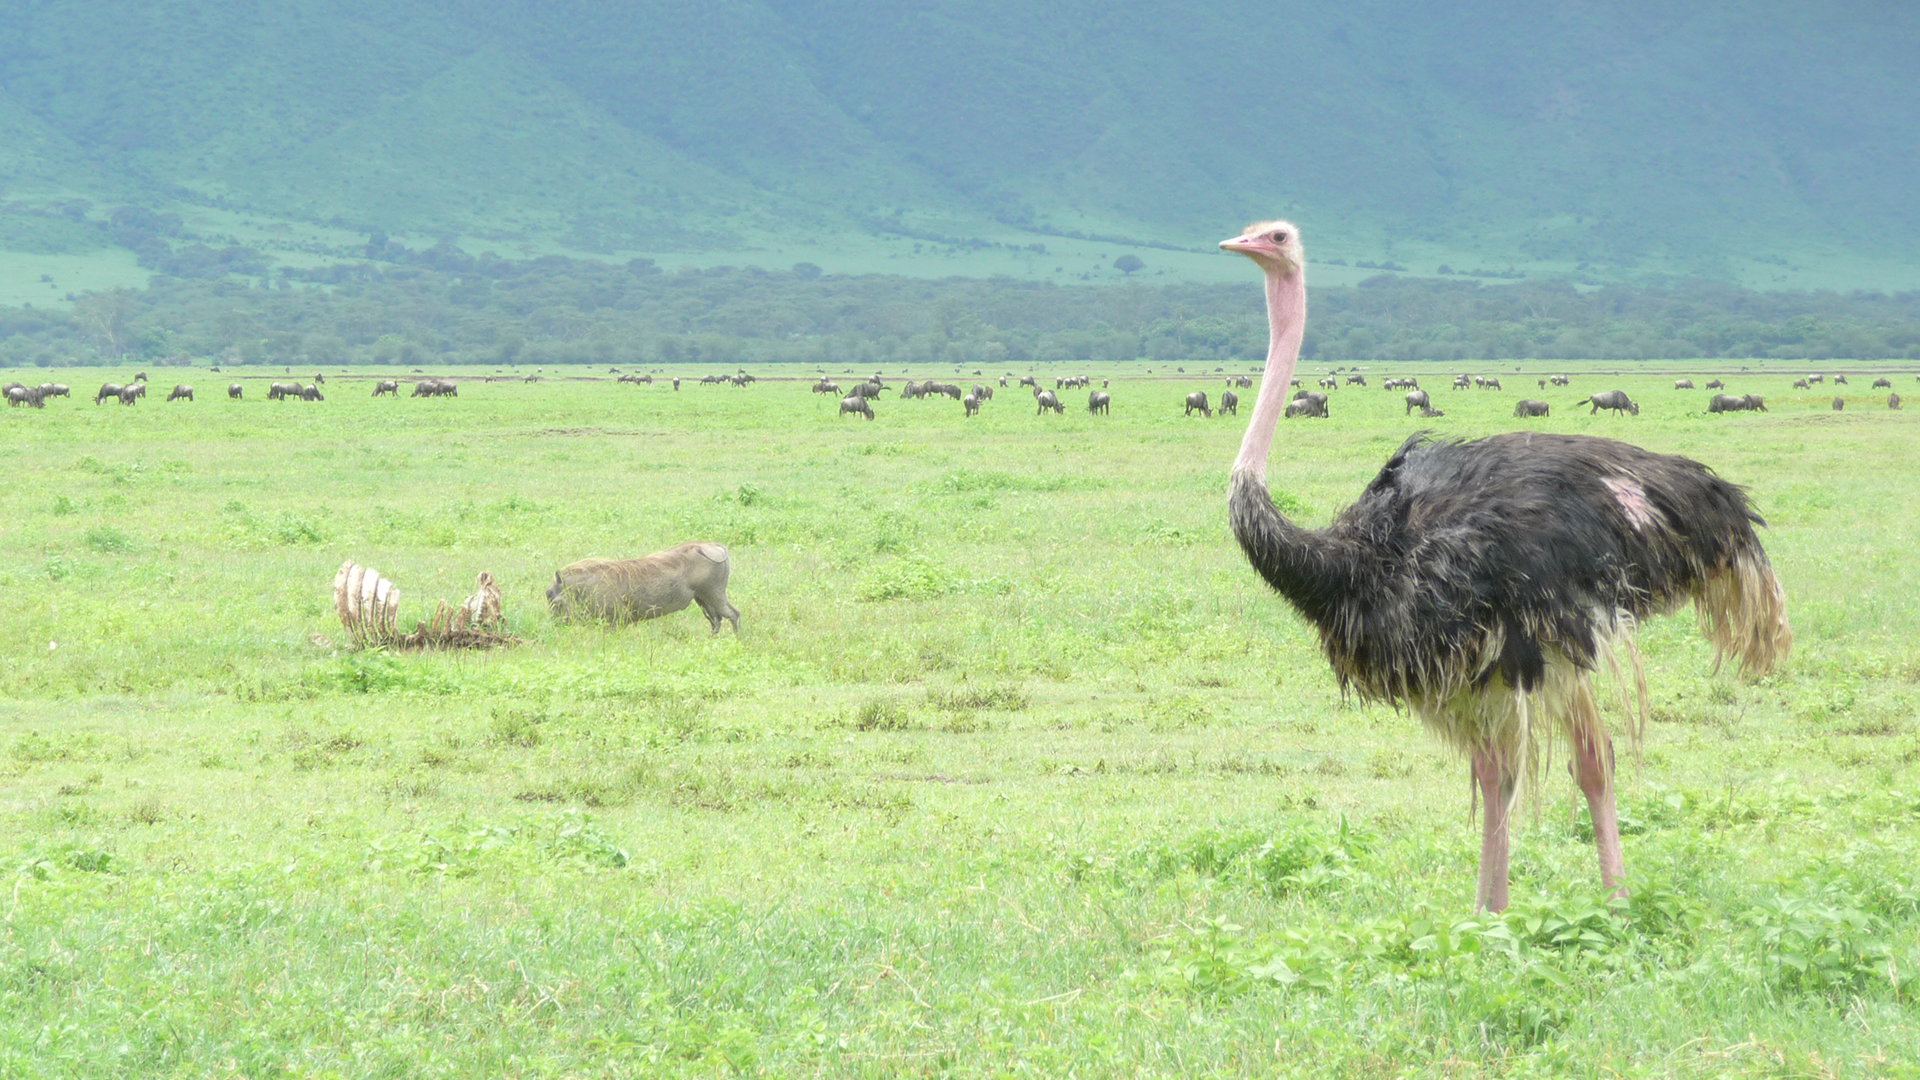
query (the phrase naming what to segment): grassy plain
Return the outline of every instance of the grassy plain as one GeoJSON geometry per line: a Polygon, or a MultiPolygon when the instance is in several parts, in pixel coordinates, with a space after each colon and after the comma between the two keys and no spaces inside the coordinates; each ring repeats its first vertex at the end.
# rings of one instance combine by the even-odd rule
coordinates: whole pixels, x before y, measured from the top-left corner
{"type": "MultiPolygon", "coordinates": [[[[1640,767],[1622,769],[1632,905],[1605,910],[1570,783],[1554,768],[1516,845],[1516,910],[1505,920],[1470,920],[1476,840],[1464,770],[1403,714],[1341,700],[1305,626],[1256,582],[1225,531],[1221,493],[1242,424],[1180,416],[1181,397],[1221,379],[1115,367],[1111,417],[1035,415],[1024,392],[1005,389],[971,422],[954,402],[879,401],[877,421],[844,420],[797,380],[734,388],[466,381],[457,400],[370,400],[369,371],[329,379],[325,403],[268,403],[264,380],[190,373],[200,399],[129,407],[91,404],[92,384],[130,371],[65,371],[75,398],[0,414],[10,482],[0,492],[0,628],[0,1076],[843,1076],[1920,1075],[1920,726],[1917,411],[1890,413],[1855,373],[1848,412],[1788,388],[1788,367],[1723,365],[1734,391],[1767,394],[1771,413],[1714,417],[1654,370],[1570,363],[1572,388],[1450,392],[1438,368],[1417,368],[1454,435],[1510,430],[1518,396],[1553,402],[1544,430],[1612,435],[1704,460],[1753,491],[1790,598],[1798,645],[1784,669],[1755,685],[1718,674],[1686,615],[1644,628],[1654,702],[1640,767]],[[729,543],[743,632],[712,637],[696,612],[617,630],[552,625],[540,594],[557,566],[584,555],[636,556],[693,537],[729,543]],[[348,556],[396,580],[409,619],[493,572],[520,647],[483,655],[353,653],[337,646],[328,587],[348,556]],[[1640,417],[1588,416],[1572,399],[1617,385],[1644,402],[1640,417]]],[[[1324,523],[1416,426],[1377,385],[1337,391],[1332,421],[1289,421],[1276,442],[1274,489],[1298,519],[1324,523]]]]}

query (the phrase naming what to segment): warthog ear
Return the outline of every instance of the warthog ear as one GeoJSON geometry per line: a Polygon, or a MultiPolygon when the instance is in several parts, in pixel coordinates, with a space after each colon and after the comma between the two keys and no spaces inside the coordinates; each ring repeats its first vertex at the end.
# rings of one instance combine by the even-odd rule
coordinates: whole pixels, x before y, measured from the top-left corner
{"type": "Polygon", "coordinates": [[[698,552],[710,561],[719,564],[726,564],[729,558],[728,551],[724,546],[717,543],[702,543],[698,545],[698,552]]]}

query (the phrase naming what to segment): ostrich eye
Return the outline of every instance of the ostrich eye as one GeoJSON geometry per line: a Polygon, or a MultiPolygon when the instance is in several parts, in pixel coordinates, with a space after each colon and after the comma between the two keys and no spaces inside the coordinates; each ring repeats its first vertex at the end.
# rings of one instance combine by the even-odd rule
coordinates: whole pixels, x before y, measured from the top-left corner
{"type": "Polygon", "coordinates": [[[1276,243],[1284,244],[1287,238],[1285,232],[1276,232],[1272,234],[1272,240],[1276,243]]]}

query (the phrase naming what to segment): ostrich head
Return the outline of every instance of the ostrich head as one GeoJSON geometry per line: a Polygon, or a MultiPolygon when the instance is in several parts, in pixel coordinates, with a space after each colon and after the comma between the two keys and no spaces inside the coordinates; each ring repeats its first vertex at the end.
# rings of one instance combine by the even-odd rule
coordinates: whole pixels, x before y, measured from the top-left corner
{"type": "Polygon", "coordinates": [[[1290,222],[1275,220],[1252,224],[1246,227],[1239,236],[1220,242],[1219,246],[1222,250],[1247,256],[1268,273],[1288,277],[1298,272],[1304,265],[1304,250],[1297,230],[1290,222]]]}

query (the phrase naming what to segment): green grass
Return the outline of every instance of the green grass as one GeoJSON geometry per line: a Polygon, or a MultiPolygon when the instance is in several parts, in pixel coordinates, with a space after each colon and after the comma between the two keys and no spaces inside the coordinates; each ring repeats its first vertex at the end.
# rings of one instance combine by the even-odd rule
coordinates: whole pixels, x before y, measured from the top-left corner
{"type": "MultiPolygon", "coordinates": [[[[1692,366],[1769,397],[1770,414],[1710,417],[1663,372],[1571,363],[1573,387],[1544,393],[1506,370],[1509,392],[1449,391],[1439,369],[1416,367],[1455,435],[1508,430],[1518,395],[1554,403],[1540,430],[1606,434],[1703,459],[1754,493],[1797,629],[1793,659],[1757,685],[1717,674],[1688,617],[1645,626],[1654,722],[1621,791],[1632,905],[1606,909],[1571,784],[1554,769],[1515,845],[1515,910],[1507,920],[1470,920],[1476,842],[1464,769],[1402,714],[1340,699],[1308,629],[1249,572],[1225,528],[1221,493],[1241,422],[1181,418],[1180,399],[1220,377],[1147,375],[1144,364],[1112,368],[1113,415],[1036,416],[1017,388],[965,422],[956,402],[878,401],[876,421],[842,420],[800,380],[733,388],[465,381],[458,400],[370,400],[371,370],[329,378],[325,403],[270,403],[257,376],[239,403],[218,392],[234,375],[156,373],[156,393],[136,406],[91,405],[91,385],[132,371],[68,372],[76,398],[0,413],[10,481],[0,492],[0,573],[8,654],[0,682],[0,1076],[194,1076],[1917,1075],[1914,979],[1920,972],[1920,580],[1913,576],[1916,412],[1889,413],[1858,377],[1843,415],[1820,393],[1783,393],[1797,367],[1692,366]],[[729,544],[743,632],[710,636],[696,611],[616,630],[552,624],[541,594],[557,566],[579,557],[641,555],[695,537],[729,544]],[[349,556],[396,580],[408,623],[493,572],[521,646],[484,655],[348,652],[329,609],[332,572],[349,556]],[[1587,416],[1570,401],[1618,385],[1644,404],[1640,417],[1587,416]],[[199,402],[165,404],[171,381],[195,383],[199,402]]],[[[1331,422],[1289,421],[1275,443],[1274,491],[1300,520],[1323,524],[1416,426],[1377,385],[1336,391],[1331,422]]]]}

